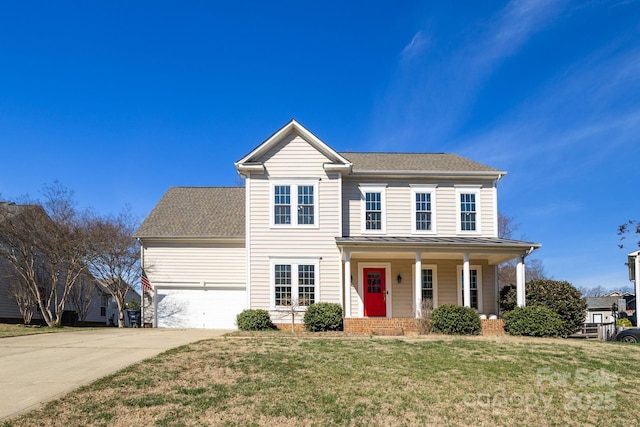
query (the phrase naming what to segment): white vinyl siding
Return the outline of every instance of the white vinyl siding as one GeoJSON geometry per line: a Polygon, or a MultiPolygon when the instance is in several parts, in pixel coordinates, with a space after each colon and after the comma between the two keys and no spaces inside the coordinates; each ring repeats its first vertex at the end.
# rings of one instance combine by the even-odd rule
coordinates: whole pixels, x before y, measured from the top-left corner
{"type": "Polygon", "coordinates": [[[246,252],[243,243],[187,242],[182,243],[174,242],[144,242],[144,252],[145,270],[152,285],[160,284],[165,285],[177,284],[184,285],[236,285],[243,288],[245,284],[246,252]]]}
{"type": "MultiPolygon", "coordinates": [[[[417,180],[394,180],[386,182],[385,193],[385,234],[391,236],[414,236],[418,234],[436,234],[440,236],[456,236],[460,234],[458,213],[459,207],[459,197],[456,184],[448,182],[421,182],[417,180]],[[431,192],[432,226],[433,230],[429,232],[416,232],[415,227],[415,193],[422,191],[420,187],[427,188],[431,192]]],[[[366,185],[375,186],[375,181],[365,182],[347,176],[343,181],[342,204],[343,209],[342,218],[342,236],[361,236],[375,233],[364,229],[363,221],[364,211],[362,190],[366,185]]],[[[476,185],[473,189],[477,191],[476,200],[478,229],[474,235],[497,237],[497,232],[495,228],[495,217],[496,213],[493,182],[488,182],[483,186],[476,185]]]]}
{"type": "MultiPolygon", "coordinates": [[[[251,202],[251,211],[248,223],[250,263],[250,308],[273,310],[272,279],[272,259],[296,259],[302,257],[317,259],[315,282],[322,283],[322,287],[317,287],[316,301],[341,303],[341,261],[335,238],[340,235],[340,208],[341,180],[337,174],[327,174],[322,166],[330,160],[301,137],[293,134],[285,138],[257,160],[265,163],[265,174],[251,174],[247,188],[251,202]],[[293,226],[273,227],[271,197],[273,184],[314,185],[315,218],[313,226],[293,226]]],[[[280,313],[272,312],[273,321],[286,321],[280,313]]],[[[297,202],[298,194],[292,187],[291,198],[297,202]]],[[[298,215],[292,209],[292,214],[298,215]]]]}

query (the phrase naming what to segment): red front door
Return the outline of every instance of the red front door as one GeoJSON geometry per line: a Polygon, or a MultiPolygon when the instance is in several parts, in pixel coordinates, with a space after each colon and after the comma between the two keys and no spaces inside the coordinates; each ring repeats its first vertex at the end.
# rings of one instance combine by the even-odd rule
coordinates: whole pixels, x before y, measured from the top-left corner
{"type": "Polygon", "coordinates": [[[364,286],[364,315],[369,317],[374,316],[386,316],[386,296],[385,273],[385,268],[363,268],[364,286]]]}

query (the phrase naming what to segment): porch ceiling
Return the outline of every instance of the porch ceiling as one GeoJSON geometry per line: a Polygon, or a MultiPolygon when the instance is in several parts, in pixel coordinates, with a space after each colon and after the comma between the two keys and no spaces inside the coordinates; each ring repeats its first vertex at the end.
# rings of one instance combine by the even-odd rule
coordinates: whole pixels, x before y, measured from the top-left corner
{"type": "Polygon", "coordinates": [[[382,256],[392,259],[400,259],[414,256],[419,252],[429,259],[461,259],[464,253],[469,253],[472,259],[484,259],[490,264],[499,264],[527,253],[541,247],[539,243],[487,237],[461,237],[457,236],[449,237],[421,236],[401,237],[379,236],[354,236],[336,238],[337,247],[350,251],[351,255],[363,258],[378,258],[382,256]]]}

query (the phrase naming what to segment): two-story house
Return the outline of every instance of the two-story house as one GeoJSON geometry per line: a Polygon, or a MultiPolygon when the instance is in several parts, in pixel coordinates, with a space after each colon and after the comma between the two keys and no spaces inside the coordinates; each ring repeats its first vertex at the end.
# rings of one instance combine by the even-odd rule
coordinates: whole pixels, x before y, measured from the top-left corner
{"type": "Polygon", "coordinates": [[[142,247],[143,266],[153,287],[152,305],[147,308],[147,320],[161,327],[234,327],[235,316],[245,308],[269,309],[275,323],[286,323],[284,312],[292,302],[302,307],[319,301],[340,303],[344,308],[345,330],[366,330],[376,325],[414,325],[423,299],[431,299],[434,305],[457,304],[473,307],[481,314],[498,313],[497,265],[508,260],[518,258],[518,304],[524,305],[524,258],[540,244],[498,238],[497,184],[506,173],[453,154],[337,152],[293,119],[234,165],[245,180],[245,187],[170,188],[137,231],[142,247]]]}

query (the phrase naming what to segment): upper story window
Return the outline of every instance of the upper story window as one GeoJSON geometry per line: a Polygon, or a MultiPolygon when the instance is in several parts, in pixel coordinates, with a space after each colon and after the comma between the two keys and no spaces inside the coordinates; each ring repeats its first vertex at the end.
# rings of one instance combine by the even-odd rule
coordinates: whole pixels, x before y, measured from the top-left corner
{"type": "Polygon", "coordinates": [[[314,224],[314,212],[315,208],[314,197],[314,186],[310,185],[305,185],[303,186],[298,186],[298,224],[305,224],[310,225],[314,224]]]}
{"type": "Polygon", "coordinates": [[[381,192],[366,192],[365,195],[366,204],[365,209],[365,226],[366,230],[382,230],[382,213],[381,192]]]}
{"type": "Polygon", "coordinates": [[[272,225],[277,227],[292,226],[317,227],[317,212],[318,207],[317,198],[317,180],[310,183],[303,182],[299,183],[295,182],[281,182],[275,181],[272,185],[272,225]]]}
{"type": "Polygon", "coordinates": [[[291,224],[291,187],[287,185],[278,185],[274,187],[274,224],[291,224]]]}
{"type": "Polygon", "coordinates": [[[374,186],[362,185],[360,187],[362,203],[362,233],[386,233],[385,192],[386,187],[378,185],[374,186]]]}
{"type": "Polygon", "coordinates": [[[480,188],[478,185],[473,187],[461,187],[457,188],[458,208],[458,232],[472,232],[476,233],[480,232],[479,204],[480,188]]]}
{"type": "Polygon", "coordinates": [[[435,233],[435,185],[412,185],[412,231],[415,233],[435,233]]]}

